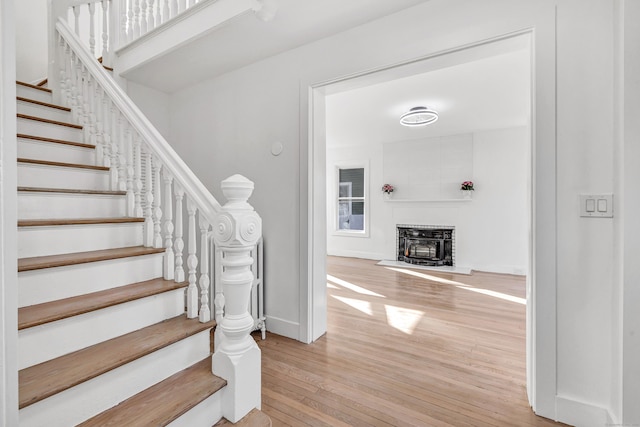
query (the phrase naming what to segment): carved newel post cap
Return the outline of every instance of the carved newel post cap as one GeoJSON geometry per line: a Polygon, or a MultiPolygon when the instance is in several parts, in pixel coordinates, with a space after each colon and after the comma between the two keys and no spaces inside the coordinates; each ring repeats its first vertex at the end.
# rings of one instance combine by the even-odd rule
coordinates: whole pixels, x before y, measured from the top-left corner
{"type": "Polygon", "coordinates": [[[246,204],[247,207],[251,207],[246,202],[253,192],[254,186],[253,182],[242,175],[236,174],[222,181],[221,186],[224,195],[230,204],[236,205],[237,204],[246,204]]]}
{"type": "Polygon", "coordinates": [[[228,200],[217,215],[215,223],[213,225],[213,237],[217,245],[221,247],[227,247],[250,246],[254,245],[260,237],[262,232],[261,222],[261,218],[247,201],[254,189],[254,183],[242,175],[234,175],[222,181],[221,187],[225,196],[228,200]]]}

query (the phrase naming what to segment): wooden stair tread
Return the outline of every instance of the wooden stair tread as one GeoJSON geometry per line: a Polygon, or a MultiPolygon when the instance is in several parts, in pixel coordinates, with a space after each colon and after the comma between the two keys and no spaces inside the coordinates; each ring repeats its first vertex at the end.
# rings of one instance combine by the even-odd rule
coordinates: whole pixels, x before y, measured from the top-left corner
{"type": "Polygon", "coordinates": [[[24,307],[18,309],[18,330],[24,329],[63,319],[146,297],[186,287],[188,282],[179,283],[161,278],[157,278],[145,281],[92,293],[50,302],[24,307]]]}
{"type": "Polygon", "coordinates": [[[109,167],[91,165],[71,163],[52,161],[33,159],[21,158],[17,158],[18,163],[43,165],[52,166],[71,168],[87,169],[99,171],[109,171],[109,167]]]}
{"type": "Polygon", "coordinates": [[[70,189],[47,188],[39,187],[18,187],[18,192],[35,192],[58,193],[83,194],[106,195],[111,195],[122,196],[126,195],[126,191],[100,190],[92,190],[70,189]]]}
{"type": "Polygon", "coordinates": [[[125,426],[132,427],[163,426],[170,423],[207,398],[226,386],[226,381],[214,375],[211,371],[211,357],[207,357],[201,361],[132,397],[122,402],[116,406],[80,424],[81,427],[88,427],[125,426]]]}
{"type": "Polygon", "coordinates": [[[91,251],[35,257],[23,258],[18,259],[18,272],[26,271],[72,265],[123,258],[161,253],[166,250],[163,248],[149,248],[142,246],[129,247],[91,251]]]}
{"type": "Polygon", "coordinates": [[[51,93],[52,93],[51,89],[38,86],[27,83],[26,82],[16,81],[16,84],[23,86],[28,87],[46,92],[51,93]]]}
{"type": "Polygon", "coordinates": [[[64,111],[71,112],[70,108],[58,105],[45,102],[17,96],[16,98],[18,102],[19,101],[31,103],[50,108],[52,108],[64,111]]]}
{"type": "Polygon", "coordinates": [[[270,427],[272,424],[270,417],[260,410],[258,409],[253,409],[244,417],[236,423],[233,423],[224,418],[214,425],[213,427],[229,426],[244,427],[270,427]]]}
{"type": "MultiPolygon", "coordinates": [[[[196,319],[187,319],[185,314],[118,337],[117,337],[60,357],[19,371],[19,408],[23,408],[65,390],[117,368],[202,331],[213,328],[216,321],[201,323],[196,319]]],[[[191,386],[188,381],[184,387],[191,386]]]]}
{"type": "Polygon", "coordinates": [[[56,125],[73,128],[80,130],[84,128],[80,125],[64,122],[53,120],[43,118],[24,114],[18,113],[16,118],[21,118],[23,119],[37,121],[50,124],[56,125]]]}
{"type": "Polygon", "coordinates": [[[95,149],[95,145],[80,143],[76,142],[57,139],[50,138],[46,137],[38,136],[23,134],[17,134],[17,138],[36,140],[38,141],[69,145],[84,148],[95,149]]]}
{"type": "Polygon", "coordinates": [[[111,224],[142,223],[146,220],[144,218],[130,217],[117,217],[115,218],[84,218],[62,219],[41,219],[19,220],[18,223],[18,227],[56,226],[73,225],[88,225],[111,224]]]}

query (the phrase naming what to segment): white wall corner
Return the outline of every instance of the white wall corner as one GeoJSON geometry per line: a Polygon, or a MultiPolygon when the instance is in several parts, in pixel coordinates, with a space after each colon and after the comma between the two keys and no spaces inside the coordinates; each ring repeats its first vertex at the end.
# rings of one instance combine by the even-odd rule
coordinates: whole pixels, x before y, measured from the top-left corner
{"type": "Polygon", "coordinates": [[[556,396],[556,420],[571,425],[585,427],[602,427],[606,425],[613,424],[610,412],[606,409],[593,404],[581,402],[567,397],[556,396]]]}

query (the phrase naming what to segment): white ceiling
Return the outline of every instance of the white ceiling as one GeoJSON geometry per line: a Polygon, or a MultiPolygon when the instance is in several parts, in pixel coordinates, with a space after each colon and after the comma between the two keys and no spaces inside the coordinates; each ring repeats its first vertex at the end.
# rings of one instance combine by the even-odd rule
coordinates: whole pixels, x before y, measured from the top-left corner
{"type": "Polygon", "coordinates": [[[521,36],[479,47],[452,53],[367,76],[360,80],[346,81],[331,89],[326,99],[327,146],[360,145],[369,142],[389,142],[527,125],[530,119],[530,56],[527,37],[521,36]],[[400,115],[415,106],[427,106],[439,112],[439,121],[425,127],[409,128],[399,124],[400,115]]]}
{"type": "Polygon", "coordinates": [[[203,80],[214,77],[268,57],[349,29],[429,0],[275,0],[278,10],[273,20],[265,23],[252,14],[243,15],[197,40],[152,61],[137,69],[127,73],[126,78],[169,93],[176,91],[203,80]]]}

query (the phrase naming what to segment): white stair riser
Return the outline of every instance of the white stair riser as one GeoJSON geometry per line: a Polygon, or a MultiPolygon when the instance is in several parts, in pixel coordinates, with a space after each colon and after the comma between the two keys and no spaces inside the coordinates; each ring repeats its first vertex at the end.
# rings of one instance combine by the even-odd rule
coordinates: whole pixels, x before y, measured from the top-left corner
{"type": "Polygon", "coordinates": [[[78,424],[107,409],[201,360],[210,354],[209,343],[209,331],[207,330],[106,373],[20,410],[19,421],[21,427],[39,427],[45,425],[49,427],[65,427],[78,424]]]}
{"type": "Polygon", "coordinates": [[[70,111],[62,110],[33,103],[25,101],[17,100],[17,113],[53,120],[65,122],[73,123],[72,115],[70,111]]]}
{"type": "Polygon", "coordinates": [[[162,276],[163,254],[148,255],[59,267],[28,271],[18,273],[19,299],[19,307],[28,306],[94,292],[148,280],[162,276]]]}
{"type": "Polygon", "coordinates": [[[43,122],[21,118],[17,118],[17,133],[59,139],[74,142],[83,142],[83,131],[80,129],[43,122]]]}
{"type": "Polygon", "coordinates": [[[181,416],[177,419],[167,425],[167,427],[210,427],[216,424],[222,417],[222,396],[225,390],[224,388],[203,401],[181,416]]]}
{"type": "Polygon", "coordinates": [[[36,100],[49,103],[52,103],[52,93],[28,87],[21,85],[16,85],[16,96],[36,100]]]}
{"type": "Polygon", "coordinates": [[[124,196],[116,195],[106,195],[59,193],[18,192],[18,219],[52,219],[75,218],[98,218],[102,217],[109,218],[126,216],[126,201],[124,196]]]}
{"type": "Polygon", "coordinates": [[[74,146],[70,145],[40,141],[23,138],[18,138],[17,150],[19,158],[23,158],[82,164],[96,165],[96,158],[95,149],[74,146]]]}
{"type": "Polygon", "coordinates": [[[18,162],[18,186],[25,187],[51,188],[70,189],[93,190],[101,190],[106,191],[110,190],[110,175],[109,171],[69,167],[65,167],[18,162]]]}
{"type": "Polygon", "coordinates": [[[87,224],[56,226],[46,226],[18,227],[18,257],[21,258],[99,250],[143,245],[143,223],[117,223],[115,224],[87,224]]]}
{"type": "Polygon", "coordinates": [[[23,369],[93,345],[180,315],[184,312],[184,289],[179,289],[144,298],[54,322],[26,329],[20,330],[18,334],[18,350],[19,369],[23,369]]]}

